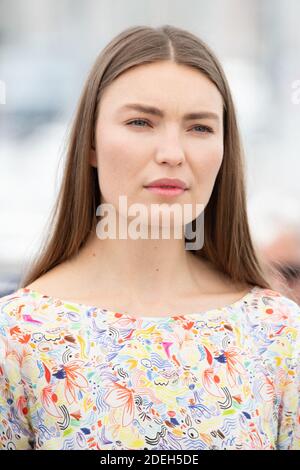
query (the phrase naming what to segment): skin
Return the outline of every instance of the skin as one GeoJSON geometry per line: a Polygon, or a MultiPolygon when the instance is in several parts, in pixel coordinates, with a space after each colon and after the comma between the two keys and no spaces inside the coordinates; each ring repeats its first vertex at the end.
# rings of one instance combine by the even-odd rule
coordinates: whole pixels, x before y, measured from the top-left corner
{"type": "MultiPolygon", "coordinates": [[[[95,150],[91,149],[90,164],[97,167],[99,184],[103,202],[111,204],[118,210],[119,195],[126,195],[128,208],[133,203],[142,203],[149,209],[153,203],[203,204],[207,206],[223,157],[223,108],[222,97],[215,85],[201,73],[193,68],[166,61],[135,67],[122,74],[106,89],[101,99],[95,132],[95,150]],[[143,187],[153,180],[162,177],[180,178],[187,183],[189,189],[182,194],[171,199],[151,193],[143,187]],[[165,113],[164,118],[133,110],[119,110],[127,103],[139,103],[157,107],[165,113]],[[183,114],[198,111],[208,111],[216,114],[217,120],[209,117],[184,121],[183,114]],[[203,126],[211,127],[213,133],[207,132],[203,126]],[[135,118],[139,121],[129,125],[135,118]]],[[[41,289],[50,295],[138,315],[164,316],[167,310],[173,314],[193,312],[226,305],[239,299],[249,291],[249,286],[233,284],[209,263],[193,256],[191,252],[184,249],[184,239],[113,239],[100,240],[94,232],[77,256],[55,268],[29,286],[41,289]]]]}

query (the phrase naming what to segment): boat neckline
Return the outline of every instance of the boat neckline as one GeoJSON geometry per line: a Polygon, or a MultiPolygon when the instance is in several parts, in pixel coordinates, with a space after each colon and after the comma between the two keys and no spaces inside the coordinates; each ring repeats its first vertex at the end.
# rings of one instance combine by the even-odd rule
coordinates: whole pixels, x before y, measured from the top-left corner
{"type": "Polygon", "coordinates": [[[251,296],[257,292],[260,287],[255,284],[246,294],[232,303],[222,306],[203,311],[197,311],[186,314],[181,314],[161,316],[155,315],[147,315],[137,316],[117,310],[113,310],[102,306],[91,305],[57,297],[52,295],[48,295],[43,293],[38,290],[32,288],[22,287],[17,290],[15,294],[22,293],[29,294],[33,294],[37,297],[48,299],[48,302],[65,304],[85,310],[89,310],[100,311],[120,317],[124,317],[133,319],[137,321],[140,320],[152,320],[161,321],[170,319],[187,318],[193,318],[196,316],[202,316],[226,310],[231,310],[239,307],[251,296]]]}

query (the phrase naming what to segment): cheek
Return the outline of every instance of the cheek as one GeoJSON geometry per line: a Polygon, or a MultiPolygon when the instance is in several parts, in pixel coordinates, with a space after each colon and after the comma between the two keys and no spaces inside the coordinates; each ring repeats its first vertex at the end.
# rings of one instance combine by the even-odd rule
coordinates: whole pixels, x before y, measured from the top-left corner
{"type": "Polygon", "coordinates": [[[222,163],[223,155],[223,145],[205,145],[193,160],[193,172],[195,179],[195,195],[197,200],[202,204],[206,205],[212,193],[215,181],[222,163]]]}
{"type": "Polygon", "coordinates": [[[210,142],[206,142],[202,147],[197,153],[193,159],[196,177],[198,181],[209,180],[214,180],[217,175],[223,160],[223,146],[222,142],[215,142],[217,143],[210,142]]]}
{"type": "Polygon", "coordinates": [[[99,136],[97,151],[98,155],[98,178],[101,192],[106,199],[111,197],[115,194],[127,194],[130,184],[134,181],[135,175],[138,171],[138,166],[139,160],[138,155],[139,153],[137,149],[129,145],[122,138],[121,134],[117,135],[115,132],[105,131],[101,134],[105,137],[99,136]]]}

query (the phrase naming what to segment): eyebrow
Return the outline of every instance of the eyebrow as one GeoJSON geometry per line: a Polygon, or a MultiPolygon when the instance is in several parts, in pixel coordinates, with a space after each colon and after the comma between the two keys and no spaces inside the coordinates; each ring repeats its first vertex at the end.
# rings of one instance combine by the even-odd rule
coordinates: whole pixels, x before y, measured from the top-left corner
{"type": "MultiPolygon", "coordinates": [[[[160,117],[164,117],[165,113],[160,109],[153,106],[146,105],[138,103],[129,103],[121,107],[120,110],[134,110],[153,115],[160,117]]],[[[219,117],[216,113],[208,111],[202,111],[200,112],[191,112],[183,115],[183,120],[189,120],[207,118],[214,119],[219,122],[219,117]]]]}

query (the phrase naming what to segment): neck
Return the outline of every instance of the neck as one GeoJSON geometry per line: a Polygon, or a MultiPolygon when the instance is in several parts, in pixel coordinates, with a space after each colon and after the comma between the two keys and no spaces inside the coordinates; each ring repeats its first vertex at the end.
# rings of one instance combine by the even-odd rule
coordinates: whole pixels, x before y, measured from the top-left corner
{"type": "Polygon", "coordinates": [[[211,290],[212,274],[207,262],[197,257],[189,250],[185,250],[184,239],[129,239],[99,239],[96,233],[93,233],[75,259],[80,263],[80,271],[82,279],[97,291],[97,286],[110,285],[119,286],[126,296],[133,296],[142,302],[153,301],[153,297],[161,299],[166,299],[173,295],[182,296],[191,295],[196,292],[206,294],[211,290]]]}

